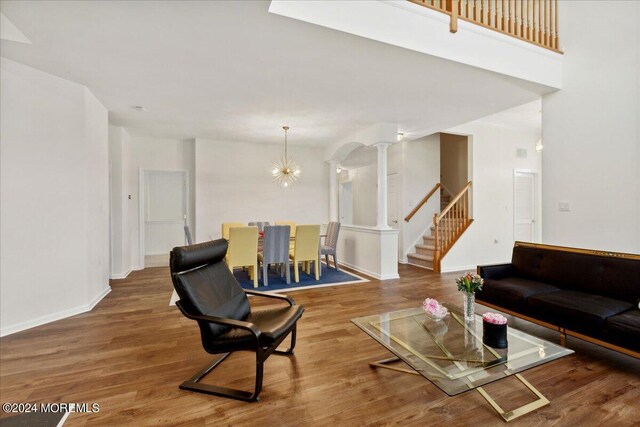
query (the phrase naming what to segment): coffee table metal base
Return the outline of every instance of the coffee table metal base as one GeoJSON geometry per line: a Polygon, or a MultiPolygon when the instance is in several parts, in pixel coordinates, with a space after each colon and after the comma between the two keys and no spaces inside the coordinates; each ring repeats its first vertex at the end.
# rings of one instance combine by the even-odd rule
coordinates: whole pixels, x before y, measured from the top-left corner
{"type": "MultiPolygon", "coordinates": [[[[513,375],[528,388],[533,393],[537,396],[537,400],[535,400],[522,406],[509,411],[504,411],[483,387],[477,387],[476,389],[481,395],[507,423],[519,417],[527,414],[551,403],[549,400],[519,374],[513,375]]],[[[369,363],[370,367],[375,368],[382,368],[415,375],[421,375],[416,371],[387,365],[402,360],[397,357],[393,357],[369,363]]]]}
{"type": "Polygon", "coordinates": [[[399,368],[392,366],[387,366],[387,364],[396,362],[401,360],[397,357],[393,357],[385,359],[369,363],[370,367],[375,368],[383,368],[395,371],[416,375],[421,375],[414,370],[405,369],[399,368]]]}
{"type": "Polygon", "coordinates": [[[539,398],[520,407],[509,411],[504,411],[492,397],[481,387],[475,388],[507,423],[523,415],[527,414],[544,406],[548,405],[551,402],[526,380],[519,374],[513,375],[528,388],[533,393],[539,398]]]}

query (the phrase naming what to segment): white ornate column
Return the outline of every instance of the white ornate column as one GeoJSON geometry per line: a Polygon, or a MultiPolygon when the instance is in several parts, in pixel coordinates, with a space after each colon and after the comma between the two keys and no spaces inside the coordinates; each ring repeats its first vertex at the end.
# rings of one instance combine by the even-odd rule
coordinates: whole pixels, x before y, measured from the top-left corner
{"type": "Polygon", "coordinates": [[[338,202],[337,179],[337,173],[336,171],[338,163],[336,160],[331,160],[328,162],[329,166],[329,221],[338,221],[338,202]]]}
{"type": "Polygon", "coordinates": [[[378,148],[377,159],[377,221],[376,228],[381,229],[388,229],[390,228],[387,223],[387,149],[392,143],[381,142],[374,145],[378,148]]]}

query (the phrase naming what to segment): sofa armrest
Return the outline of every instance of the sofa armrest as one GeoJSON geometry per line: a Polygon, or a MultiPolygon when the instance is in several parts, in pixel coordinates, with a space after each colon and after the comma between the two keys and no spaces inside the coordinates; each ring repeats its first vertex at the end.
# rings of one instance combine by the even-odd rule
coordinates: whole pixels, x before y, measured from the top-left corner
{"type": "Polygon", "coordinates": [[[499,264],[478,266],[477,269],[478,274],[484,279],[489,279],[498,280],[514,275],[515,271],[514,266],[510,263],[503,264],[499,264]]]}

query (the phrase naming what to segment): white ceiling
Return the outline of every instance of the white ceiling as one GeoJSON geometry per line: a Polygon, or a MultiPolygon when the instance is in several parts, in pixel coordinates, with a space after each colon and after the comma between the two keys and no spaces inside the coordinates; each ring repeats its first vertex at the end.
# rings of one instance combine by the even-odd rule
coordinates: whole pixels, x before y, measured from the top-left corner
{"type": "Polygon", "coordinates": [[[551,89],[539,85],[268,13],[269,2],[263,1],[156,1],[1,1],[1,11],[33,44],[29,45],[3,40],[1,46],[3,56],[87,86],[109,110],[111,123],[124,126],[134,135],[169,138],[200,138],[271,143],[282,143],[282,124],[291,125],[290,142],[294,145],[323,145],[338,141],[364,127],[380,122],[395,123],[408,139],[416,138],[532,101],[551,89]],[[137,112],[131,106],[145,106],[149,112],[137,112]]]}

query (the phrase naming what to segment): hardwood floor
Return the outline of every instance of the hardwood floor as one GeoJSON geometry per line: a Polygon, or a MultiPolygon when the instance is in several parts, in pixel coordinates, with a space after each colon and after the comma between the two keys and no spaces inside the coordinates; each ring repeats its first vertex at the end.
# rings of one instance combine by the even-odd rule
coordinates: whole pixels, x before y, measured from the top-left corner
{"type": "MultiPolygon", "coordinates": [[[[92,311],[0,339],[0,401],[5,402],[99,402],[99,413],[72,413],[65,426],[90,425],[179,426],[256,425],[289,426],[418,425],[501,425],[505,424],[476,391],[450,398],[422,377],[369,368],[367,362],[391,356],[388,352],[350,322],[350,318],[416,306],[427,296],[455,302],[460,297],[455,289],[454,274],[436,274],[411,266],[400,266],[401,279],[292,292],[288,294],[307,309],[300,323],[295,357],[271,356],[266,363],[261,402],[246,403],[179,390],[177,386],[214,358],[202,349],[197,325],[167,305],[172,291],[168,268],[152,268],[131,274],[129,278],[112,282],[113,291],[92,311]]],[[[577,353],[525,372],[523,376],[552,401],[551,405],[511,422],[517,426],[638,426],[640,418],[640,361],[569,337],[567,345],[577,353]]],[[[251,389],[254,372],[254,359],[250,353],[237,353],[204,381],[251,389]]],[[[522,404],[533,398],[516,380],[509,378],[485,387],[506,410],[522,404]]],[[[510,319],[512,325],[557,343],[556,333],[518,319],[510,319]]]]}

